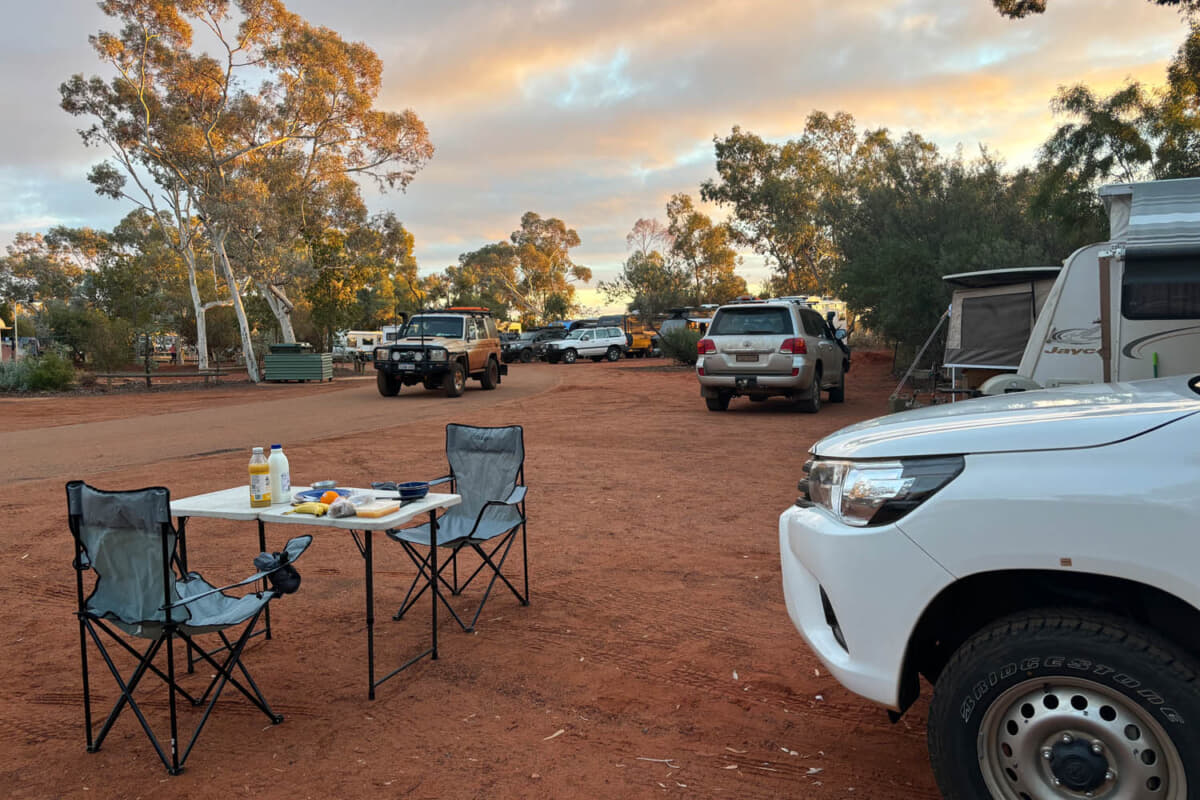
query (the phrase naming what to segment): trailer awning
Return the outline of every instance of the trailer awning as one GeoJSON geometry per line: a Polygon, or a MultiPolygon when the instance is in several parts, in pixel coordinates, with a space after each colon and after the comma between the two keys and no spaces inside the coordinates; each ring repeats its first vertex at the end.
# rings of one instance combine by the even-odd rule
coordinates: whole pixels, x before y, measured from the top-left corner
{"type": "Polygon", "coordinates": [[[1119,218],[1123,198],[1130,195],[1128,223],[1123,226],[1113,223],[1113,240],[1124,240],[1126,253],[1140,256],[1178,254],[1184,252],[1200,252],[1200,179],[1189,178],[1104,187],[1100,193],[1109,207],[1111,217],[1115,209],[1119,218]]]}

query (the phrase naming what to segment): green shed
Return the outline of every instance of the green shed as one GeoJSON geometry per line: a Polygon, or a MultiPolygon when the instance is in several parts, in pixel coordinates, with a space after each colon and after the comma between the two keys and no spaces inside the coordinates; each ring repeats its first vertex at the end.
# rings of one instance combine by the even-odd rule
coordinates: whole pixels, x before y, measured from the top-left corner
{"type": "Polygon", "coordinates": [[[311,344],[302,342],[274,344],[270,346],[270,352],[265,358],[265,370],[264,379],[268,381],[319,381],[332,380],[333,374],[331,353],[313,353],[311,344]]]}

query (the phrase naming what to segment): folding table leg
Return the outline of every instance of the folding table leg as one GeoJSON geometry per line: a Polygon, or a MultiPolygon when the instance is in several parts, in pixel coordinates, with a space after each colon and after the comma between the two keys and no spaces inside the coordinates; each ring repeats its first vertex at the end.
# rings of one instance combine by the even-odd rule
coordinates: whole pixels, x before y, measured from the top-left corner
{"type": "MultiPolygon", "coordinates": [[[[258,526],[258,535],[260,548],[260,552],[266,552],[265,524],[260,518],[257,522],[258,526]]],[[[269,604],[264,609],[265,636],[269,641],[272,637],[271,620],[269,604]]],[[[270,587],[268,579],[264,577],[262,580],[262,587],[264,591],[269,590],[270,587]]]]}

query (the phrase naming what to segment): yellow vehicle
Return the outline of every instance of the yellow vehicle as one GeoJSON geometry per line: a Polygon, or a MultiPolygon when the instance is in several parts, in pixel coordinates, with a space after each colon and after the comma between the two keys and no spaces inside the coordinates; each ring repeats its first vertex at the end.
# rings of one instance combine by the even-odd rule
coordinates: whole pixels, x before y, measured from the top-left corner
{"type": "Polygon", "coordinates": [[[626,335],[627,348],[626,353],[627,357],[643,358],[651,355],[655,348],[655,333],[637,317],[632,315],[609,315],[598,318],[597,327],[619,326],[626,335]]]}

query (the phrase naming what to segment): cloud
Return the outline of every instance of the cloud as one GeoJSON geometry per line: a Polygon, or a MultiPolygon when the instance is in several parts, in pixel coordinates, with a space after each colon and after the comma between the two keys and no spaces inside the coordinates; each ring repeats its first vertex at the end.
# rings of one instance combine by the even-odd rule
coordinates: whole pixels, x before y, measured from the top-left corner
{"type": "MultiPolygon", "coordinates": [[[[1014,166],[1028,162],[1055,125],[1047,104],[1059,85],[1083,82],[1103,90],[1131,78],[1156,83],[1186,32],[1177,13],[1139,0],[1055,0],[1047,14],[1019,21],[1003,19],[986,0],[857,0],[836,4],[821,0],[462,0],[456,3],[290,0],[289,9],[376,49],[384,63],[382,107],[414,109],[427,124],[438,152],[405,193],[365,193],[372,208],[394,210],[414,234],[421,270],[441,269],[466,251],[509,236],[526,210],[563,218],[584,241],[573,257],[610,279],[626,255],[624,235],[638,217],[664,217],[665,200],[678,191],[697,195],[699,184],[713,174],[712,141],[736,125],[779,141],[799,135],[811,110],[849,111],[862,127],[916,130],[946,150],[985,143],[1014,166]]],[[[92,193],[83,176],[97,153],[83,150],[74,131],[79,124],[57,108],[57,84],[73,72],[97,71],[86,37],[104,24],[93,6],[65,16],[49,4],[25,4],[9,11],[9,23],[0,33],[0,59],[10,79],[0,89],[9,122],[0,140],[0,241],[25,223],[110,224],[124,212],[92,193]]],[[[746,277],[762,276],[761,260],[747,259],[746,277]]]]}

